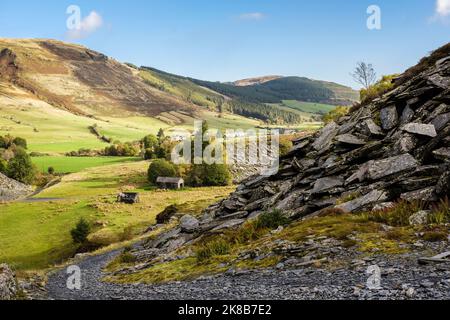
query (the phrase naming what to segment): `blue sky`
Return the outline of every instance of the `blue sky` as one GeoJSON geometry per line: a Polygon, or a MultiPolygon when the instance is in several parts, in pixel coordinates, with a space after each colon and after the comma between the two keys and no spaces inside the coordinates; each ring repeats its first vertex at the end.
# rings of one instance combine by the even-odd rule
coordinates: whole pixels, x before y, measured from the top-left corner
{"type": "Polygon", "coordinates": [[[227,81],[262,75],[295,75],[337,82],[357,87],[349,75],[358,60],[362,60],[373,63],[379,75],[403,71],[432,50],[450,41],[450,0],[309,0],[121,0],[58,1],[16,1],[3,1],[0,10],[0,37],[15,38],[51,38],[79,43],[106,54],[120,61],[155,67],[170,72],[206,80],[227,81]],[[83,18],[91,17],[84,21],[85,30],[75,35],[68,33],[66,22],[69,16],[66,12],[67,7],[72,4],[80,7],[83,18]],[[381,9],[382,30],[369,30],[366,25],[368,5],[377,4],[381,9]]]}

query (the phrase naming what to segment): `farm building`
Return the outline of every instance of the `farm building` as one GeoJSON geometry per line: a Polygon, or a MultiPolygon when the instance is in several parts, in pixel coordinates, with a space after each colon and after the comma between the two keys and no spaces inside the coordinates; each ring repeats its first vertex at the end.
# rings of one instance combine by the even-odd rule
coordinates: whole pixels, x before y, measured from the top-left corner
{"type": "Polygon", "coordinates": [[[182,178],[164,177],[158,177],[156,182],[158,187],[162,189],[180,189],[184,187],[184,181],[182,178]]]}

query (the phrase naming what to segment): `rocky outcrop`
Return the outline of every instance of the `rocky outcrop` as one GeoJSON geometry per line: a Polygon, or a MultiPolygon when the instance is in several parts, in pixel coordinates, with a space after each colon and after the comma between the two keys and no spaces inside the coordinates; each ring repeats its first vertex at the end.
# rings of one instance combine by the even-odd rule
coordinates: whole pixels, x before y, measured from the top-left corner
{"type": "MultiPolygon", "coordinates": [[[[413,77],[408,72],[408,80],[403,80],[391,91],[367,105],[363,106],[335,122],[330,123],[314,135],[300,137],[295,141],[292,150],[280,160],[279,172],[271,176],[255,176],[245,179],[229,197],[207,208],[201,217],[184,216],[180,222],[180,226],[145,243],[141,252],[147,253],[137,260],[146,262],[138,268],[144,268],[158,261],[176,259],[172,250],[199,240],[208,235],[236,228],[267,211],[276,209],[292,219],[304,219],[320,215],[325,210],[355,212],[383,210],[394,205],[395,201],[402,199],[409,201],[419,200],[431,203],[450,194],[450,116],[450,89],[448,85],[450,78],[450,45],[445,59],[440,59],[413,77]]],[[[422,224],[427,218],[424,211],[413,215],[411,224],[422,224]]]]}
{"type": "Polygon", "coordinates": [[[16,296],[18,291],[17,282],[14,274],[7,264],[0,264],[0,300],[11,300],[15,299],[16,296]]]}
{"type": "Polygon", "coordinates": [[[362,106],[351,114],[329,124],[315,135],[297,140],[291,152],[281,160],[279,173],[269,177],[253,177],[244,181],[229,198],[206,210],[212,219],[235,219],[236,213],[240,213],[240,219],[244,219],[243,212],[248,216],[266,210],[279,209],[292,218],[303,218],[317,213],[326,208],[337,208],[348,212],[369,211],[380,204],[401,199],[431,201],[450,195],[449,177],[450,159],[450,51],[447,49],[447,56],[436,61],[414,76],[408,75],[408,80],[404,79],[391,91],[367,105],[362,106]]]}
{"type": "Polygon", "coordinates": [[[17,73],[19,69],[16,63],[16,56],[10,49],[6,48],[0,51],[0,78],[3,78],[9,81],[15,78],[17,73]]]}
{"type": "Polygon", "coordinates": [[[33,191],[31,187],[9,178],[4,175],[0,173],[0,202],[7,201],[12,201],[28,195],[33,191]]]}

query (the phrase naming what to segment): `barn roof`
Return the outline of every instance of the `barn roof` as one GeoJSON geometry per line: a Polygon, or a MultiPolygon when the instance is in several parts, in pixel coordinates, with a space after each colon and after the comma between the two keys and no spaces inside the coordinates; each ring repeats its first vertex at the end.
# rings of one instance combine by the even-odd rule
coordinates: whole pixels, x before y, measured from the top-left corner
{"type": "Polygon", "coordinates": [[[168,183],[175,184],[184,183],[184,180],[182,178],[166,177],[158,177],[157,179],[157,183],[168,183]]]}

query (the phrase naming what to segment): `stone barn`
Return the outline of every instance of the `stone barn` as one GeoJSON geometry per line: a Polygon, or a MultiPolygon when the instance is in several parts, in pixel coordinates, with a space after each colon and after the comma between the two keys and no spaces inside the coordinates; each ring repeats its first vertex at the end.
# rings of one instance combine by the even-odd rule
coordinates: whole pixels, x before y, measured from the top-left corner
{"type": "Polygon", "coordinates": [[[184,188],[184,181],[182,178],[164,177],[158,177],[157,180],[157,186],[161,189],[180,189],[184,188]]]}

